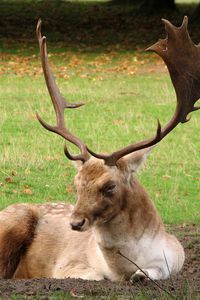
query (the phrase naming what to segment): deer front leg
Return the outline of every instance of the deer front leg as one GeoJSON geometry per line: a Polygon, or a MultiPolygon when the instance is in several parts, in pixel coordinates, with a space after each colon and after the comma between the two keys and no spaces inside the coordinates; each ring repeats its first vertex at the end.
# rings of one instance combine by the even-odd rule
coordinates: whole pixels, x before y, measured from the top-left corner
{"type": "Polygon", "coordinates": [[[62,279],[63,278],[68,278],[66,277],[73,278],[80,278],[86,280],[92,280],[99,281],[104,279],[104,278],[103,274],[101,274],[95,271],[94,269],[90,268],[82,268],[77,266],[76,268],[70,268],[67,270],[63,270],[59,268],[59,270],[55,270],[53,274],[53,277],[62,279]]]}
{"type": "Polygon", "coordinates": [[[158,280],[163,279],[167,276],[165,276],[160,268],[150,268],[148,269],[144,269],[138,270],[131,276],[130,281],[131,283],[139,281],[143,281],[145,279],[149,279],[149,278],[153,280],[158,280]]]}

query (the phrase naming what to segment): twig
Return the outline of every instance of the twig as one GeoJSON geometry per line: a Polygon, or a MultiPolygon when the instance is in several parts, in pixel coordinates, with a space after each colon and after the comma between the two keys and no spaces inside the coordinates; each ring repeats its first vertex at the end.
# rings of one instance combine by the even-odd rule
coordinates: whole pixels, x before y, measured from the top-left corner
{"type": "Polygon", "coordinates": [[[163,249],[163,253],[167,267],[168,268],[169,276],[170,280],[174,290],[176,291],[175,287],[174,286],[173,280],[172,279],[171,274],[168,263],[164,250],[163,249]]]}
{"type": "Polygon", "coordinates": [[[166,293],[174,299],[175,299],[174,295],[172,295],[169,291],[165,289],[161,286],[154,280],[147,275],[149,274],[147,274],[134,262],[130,259],[124,255],[118,250],[117,253],[130,262],[138,268],[151,282],[155,284],[158,288],[166,293]]]}

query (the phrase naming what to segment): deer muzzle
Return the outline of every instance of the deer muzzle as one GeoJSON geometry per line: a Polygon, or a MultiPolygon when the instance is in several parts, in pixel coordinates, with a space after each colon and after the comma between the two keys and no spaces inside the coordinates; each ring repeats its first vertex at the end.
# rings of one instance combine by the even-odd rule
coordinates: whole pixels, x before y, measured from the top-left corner
{"type": "Polygon", "coordinates": [[[81,219],[73,220],[70,222],[70,225],[72,230],[81,231],[86,231],[88,229],[89,225],[89,220],[85,218],[81,219]]]}

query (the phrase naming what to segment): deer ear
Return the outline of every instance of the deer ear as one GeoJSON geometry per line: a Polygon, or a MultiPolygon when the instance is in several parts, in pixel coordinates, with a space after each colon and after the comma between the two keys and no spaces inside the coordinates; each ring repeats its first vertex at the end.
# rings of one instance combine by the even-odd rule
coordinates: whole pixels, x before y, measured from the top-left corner
{"type": "Polygon", "coordinates": [[[80,160],[74,160],[76,161],[72,161],[73,166],[78,170],[80,169],[83,164],[84,163],[80,160]]]}
{"type": "Polygon", "coordinates": [[[133,153],[127,155],[120,159],[124,163],[125,163],[129,171],[130,170],[131,172],[135,172],[139,170],[139,169],[145,161],[146,159],[150,153],[153,147],[149,147],[147,148],[133,152],[133,153]]]}

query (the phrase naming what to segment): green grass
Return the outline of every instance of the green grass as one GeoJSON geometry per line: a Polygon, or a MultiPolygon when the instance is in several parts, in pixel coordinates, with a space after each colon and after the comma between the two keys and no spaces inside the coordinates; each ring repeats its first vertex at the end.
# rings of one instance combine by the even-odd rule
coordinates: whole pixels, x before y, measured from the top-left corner
{"type": "MultiPolygon", "coordinates": [[[[75,299],[69,293],[63,292],[55,292],[51,294],[53,295],[44,296],[38,295],[30,296],[32,295],[26,296],[22,294],[14,294],[9,297],[10,300],[23,300],[27,299],[32,300],[50,300],[70,300],[75,299]]],[[[0,298],[0,300],[2,300],[5,298],[0,298]]],[[[89,300],[89,298],[87,299],[89,300]]]]}
{"type": "MultiPolygon", "coordinates": [[[[58,7],[53,0],[48,7],[42,1],[9,1],[1,1],[0,14],[3,24],[0,31],[1,62],[0,75],[0,108],[1,112],[0,125],[1,132],[0,149],[0,208],[18,202],[75,201],[75,194],[73,188],[73,179],[75,171],[71,163],[64,156],[62,139],[44,130],[35,118],[36,110],[47,121],[53,123],[55,118],[41,72],[37,44],[34,38],[35,22],[41,16],[44,20],[44,32],[50,41],[48,45],[52,67],[57,77],[61,92],[72,101],[83,101],[87,104],[78,110],[65,112],[67,123],[73,132],[84,140],[90,148],[98,152],[110,152],[129,143],[152,136],[155,131],[158,117],[163,125],[172,115],[175,105],[175,95],[167,73],[163,71],[160,61],[153,56],[136,49],[143,49],[163,35],[164,30],[160,23],[160,16],[138,18],[134,15],[132,6],[107,6],[103,3],[61,2],[58,7]]],[[[200,188],[199,167],[199,112],[193,114],[191,122],[179,126],[155,148],[143,170],[139,174],[140,179],[147,189],[165,222],[170,223],[180,223],[188,221],[200,223],[200,211],[199,192],[200,188]]],[[[183,18],[179,11],[169,17],[177,21],[183,18]]],[[[192,23],[192,33],[197,36],[196,25],[192,23]]],[[[188,6],[180,7],[180,11],[184,13],[188,6]]]]}
{"type": "MultiPolygon", "coordinates": [[[[175,105],[175,96],[167,74],[147,73],[131,75],[126,73],[116,71],[106,72],[111,66],[117,69],[122,62],[113,57],[100,68],[101,54],[93,56],[85,54],[85,57],[81,58],[82,72],[77,76],[77,66],[72,65],[67,72],[69,78],[65,81],[61,76],[58,80],[61,91],[71,101],[84,101],[87,105],[74,111],[66,111],[66,119],[69,127],[73,132],[84,140],[89,147],[98,152],[110,152],[131,142],[141,140],[154,134],[156,127],[156,121],[158,117],[163,125],[170,117],[175,105]],[[90,65],[94,68],[89,72],[90,65]],[[98,62],[95,69],[95,62],[98,62]]],[[[12,203],[23,202],[69,201],[74,203],[75,197],[73,186],[73,179],[75,171],[71,163],[65,157],[63,153],[63,142],[61,138],[44,130],[35,118],[36,110],[47,122],[54,123],[54,114],[42,75],[32,76],[21,76],[15,75],[11,72],[0,77],[1,117],[0,122],[1,136],[0,149],[1,153],[0,162],[1,167],[0,172],[0,207],[2,208],[12,203]]],[[[194,113],[190,122],[180,126],[157,146],[149,158],[145,168],[139,175],[140,179],[147,189],[166,223],[178,223],[188,221],[200,223],[200,215],[199,190],[200,186],[199,175],[199,115],[194,113]]],[[[59,68],[66,65],[55,56],[53,60],[55,70],[59,76],[59,68]]],[[[131,53],[121,53],[121,60],[131,60],[131,53]]],[[[39,61],[35,61],[36,66],[39,66],[39,61]]],[[[72,53],[67,54],[69,60],[72,53]]]]}

